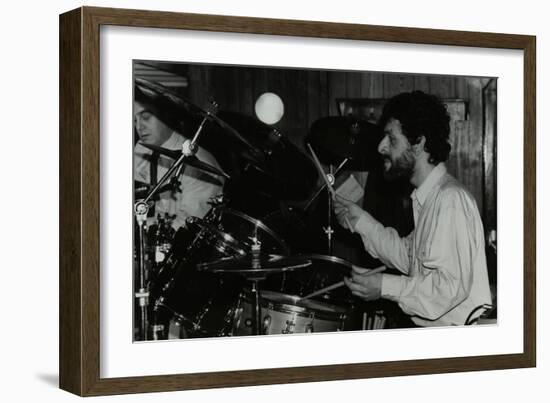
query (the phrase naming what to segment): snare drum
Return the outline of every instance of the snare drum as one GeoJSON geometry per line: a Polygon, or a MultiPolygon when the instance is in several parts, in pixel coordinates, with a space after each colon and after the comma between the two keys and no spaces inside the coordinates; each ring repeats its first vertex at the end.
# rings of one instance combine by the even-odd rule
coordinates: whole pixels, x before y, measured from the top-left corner
{"type": "MultiPolygon", "coordinates": [[[[343,331],[346,317],[346,309],[314,300],[304,300],[300,301],[298,297],[271,291],[262,291],[260,303],[261,309],[261,316],[262,334],[284,334],[343,331]]],[[[252,335],[252,309],[253,299],[251,293],[242,293],[234,312],[233,335],[252,335]]]]}

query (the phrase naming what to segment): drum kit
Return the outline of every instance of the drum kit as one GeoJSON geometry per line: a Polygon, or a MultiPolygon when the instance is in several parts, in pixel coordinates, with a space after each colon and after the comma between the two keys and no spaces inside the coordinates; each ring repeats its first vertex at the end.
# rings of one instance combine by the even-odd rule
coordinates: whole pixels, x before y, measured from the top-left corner
{"type": "MultiPolygon", "coordinates": [[[[347,163],[351,169],[367,169],[364,139],[379,134],[375,125],[351,118],[332,118],[313,126],[308,138],[309,158],[277,130],[253,118],[234,112],[217,112],[214,107],[207,111],[194,105],[180,95],[155,83],[136,78],[135,85],[162,105],[196,123],[196,132],[185,141],[181,150],[169,150],[153,145],[143,145],[173,160],[173,164],[154,186],[135,186],[134,212],[136,227],[135,265],[136,269],[136,302],[135,339],[139,341],[178,338],[185,338],[326,332],[359,329],[350,320],[355,301],[341,280],[350,274],[353,264],[332,254],[332,230],[325,231],[329,248],[312,252],[287,241],[265,222],[273,222],[274,211],[307,210],[327,187],[329,203],[334,195],[334,177],[347,163]],[[156,225],[147,227],[147,216],[157,194],[166,186],[177,179],[186,165],[225,178],[224,193],[209,200],[210,209],[204,217],[189,217],[185,226],[176,231],[172,229],[170,216],[158,216],[156,225]],[[204,147],[216,157],[220,167],[212,166],[198,159],[196,153],[199,147],[204,147]],[[326,174],[316,155],[317,150],[330,167],[330,175],[326,174]]],[[[329,207],[328,228],[332,219],[329,207]]]]}

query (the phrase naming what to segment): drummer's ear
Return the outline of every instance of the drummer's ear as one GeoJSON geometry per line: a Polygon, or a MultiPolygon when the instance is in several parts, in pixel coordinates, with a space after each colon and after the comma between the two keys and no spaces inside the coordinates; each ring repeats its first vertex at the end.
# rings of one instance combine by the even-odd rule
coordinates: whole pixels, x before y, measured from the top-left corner
{"type": "Polygon", "coordinates": [[[426,139],[424,135],[420,136],[417,141],[412,147],[414,152],[416,156],[420,155],[425,149],[426,139]]]}

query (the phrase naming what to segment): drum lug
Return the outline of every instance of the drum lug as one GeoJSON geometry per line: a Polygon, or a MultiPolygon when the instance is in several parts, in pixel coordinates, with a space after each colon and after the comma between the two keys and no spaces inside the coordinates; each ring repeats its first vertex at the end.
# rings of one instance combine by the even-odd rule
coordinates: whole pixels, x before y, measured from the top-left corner
{"type": "Polygon", "coordinates": [[[165,331],[164,325],[160,324],[156,324],[151,327],[152,333],[152,339],[155,340],[163,340],[167,337],[164,336],[164,329],[165,331]]]}
{"type": "Polygon", "coordinates": [[[282,330],[282,334],[292,334],[294,333],[295,325],[295,321],[293,320],[287,320],[286,323],[286,327],[282,330]]]}
{"type": "Polygon", "coordinates": [[[269,332],[271,324],[272,319],[270,315],[266,315],[263,320],[263,333],[261,334],[269,334],[269,332]]]}
{"type": "MultiPolygon", "coordinates": [[[[236,305],[233,312],[233,318],[232,322],[233,324],[231,332],[233,336],[236,332],[237,332],[240,326],[243,315],[244,309],[241,305],[241,301],[243,297],[242,294],[240,294],[236,305]]],[[[243,321],[246,322],[246,320],[243,321]]]]}

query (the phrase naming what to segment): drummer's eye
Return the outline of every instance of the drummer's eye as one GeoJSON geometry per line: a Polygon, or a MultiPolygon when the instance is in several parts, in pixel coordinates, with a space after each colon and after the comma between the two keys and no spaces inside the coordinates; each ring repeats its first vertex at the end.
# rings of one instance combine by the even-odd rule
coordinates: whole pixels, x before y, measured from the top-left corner
{"type": "Polygon", "coordinates": [[[140,114],[141,119],[145,120],[149,120],[151,118],[152,114],[149,112],[145,111],[140,114]]]}

